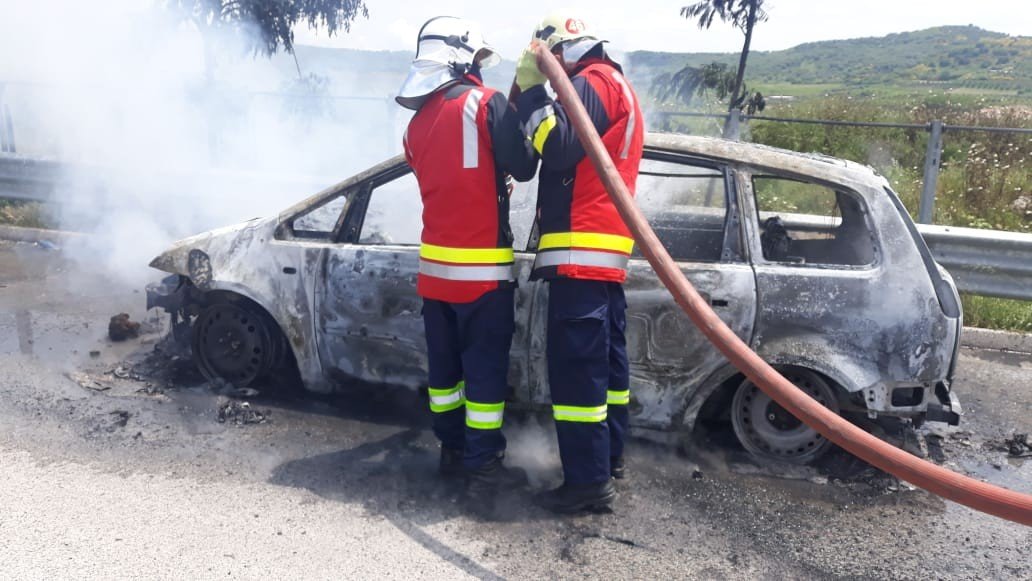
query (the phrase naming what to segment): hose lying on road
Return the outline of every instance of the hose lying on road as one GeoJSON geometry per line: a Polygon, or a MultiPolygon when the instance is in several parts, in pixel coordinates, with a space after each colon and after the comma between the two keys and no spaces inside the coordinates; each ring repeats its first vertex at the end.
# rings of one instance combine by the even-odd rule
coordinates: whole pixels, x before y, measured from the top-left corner
{"type": "Polygon", "coordinates": [[[661,243],[636,205],[613,163],[564,70],[544,44],[535,43],[537,62],[563,104],[590,159],[618,210],[645,256],[667,289],[693,322],[733,365],[781,406],[829,440],[872,465],[897,477],[947,499],[999,517],[1032,526],[1032,495],[1023,494],[967,477],[916,457],[869,434],[823,406],[782,376],[747,346],[715,313],[678,268],[661,243]]]}

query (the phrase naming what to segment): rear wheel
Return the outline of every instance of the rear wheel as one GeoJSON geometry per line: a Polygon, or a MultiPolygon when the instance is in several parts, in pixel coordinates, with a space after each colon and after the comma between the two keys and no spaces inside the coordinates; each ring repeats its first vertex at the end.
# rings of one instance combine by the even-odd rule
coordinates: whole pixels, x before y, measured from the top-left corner
{"type": "MultiPolygon", "coordinates": [[[[745,449],[757,457],[799,464],[807,464],[815,461],[830,449],[831,443],[816,431],[800,421],[775,402],[747,378],[738,388],[732,400],[731,417],[734,432],[745,449]]],[[[839,410],[838,402],[832,387],[816,373],[803,369],[789,368],[780,371],[786,378],[824,406],[837,414],[839,410]]]]}
{"type": "Polygon", "coordinates": [[[238,387],[243,387],[266,375],[279,361],[281,349],[278,329],[268,316],[245,305],[225,302],[210,305],[200,314],[194,323],[192,346],[195,361],[203,375],[212,381],[221,379],[238,387]]]}

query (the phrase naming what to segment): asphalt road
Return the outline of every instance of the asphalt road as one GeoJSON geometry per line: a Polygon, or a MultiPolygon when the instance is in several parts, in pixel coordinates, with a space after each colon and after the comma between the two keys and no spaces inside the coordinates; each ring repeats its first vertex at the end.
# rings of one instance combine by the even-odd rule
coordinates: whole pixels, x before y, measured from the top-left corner
{"type": "MultiPolygon", "coordinates": [[[[531,493],[560,478],[549,422],[522,416],[509,421],[510,461],[528,470],[530,483],[502,494],[498,519],[484,522],[465,513],[456,486],[435,478],[436,452],[423,406],[412,396],[387,390],[331,399],[251,397],[248,405],[267,416],[263,423],[243,425],[216,419],[229,400],[214,393],[190,372],[188,363],[152,355],[162,328],[143,313],[143,293],[116,285],[110,276],[64,261],[60,252],[0,242],[0,579],[107,578],[174,579],[279,578],[576,578],[823,579],[1032,578],[1032,529],[973,512],[836,457],[820,469],[780,470],[757,466],[718,434],[685,454],[639,442],[630,447],[630,476],[613,514],[557,518],[532,506],[531,493]],[[108,318],[121,311],[146,324],[143,338],[113,345],[105,338],[108,318]],[[167,372],[168,380],[134,379],[133,369],[167,372]]],[[[937,462],[993,482],[1032,493],[1032,461],[1009,458],[999,443],[1017,432],[1032,432],[1032,357],[998,352],[963,351],[956,388],[966,407],[960,428],[920,432],[915,440],[937,462]]]]}

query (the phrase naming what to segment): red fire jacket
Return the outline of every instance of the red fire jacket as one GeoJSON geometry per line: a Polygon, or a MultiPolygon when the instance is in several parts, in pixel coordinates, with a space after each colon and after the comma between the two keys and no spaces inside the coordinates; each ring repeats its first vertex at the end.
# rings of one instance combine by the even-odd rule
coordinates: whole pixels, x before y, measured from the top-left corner
{"type": "MultiPolygon", "coordinates": [[[[527,89],[518,99],[518,107],[526,136],[541,159],[538,200],[540,241],[531,279],[569,278],[620,282],[625,281],[627,263],[633,249],[633,239],[607,194],[601,180],[588,159],[561,102],[553,102],[542,86],[527,89]]],[[[644,145],[644,121],[637,97],[617,64],[603,58],[588,58],[583,61],[571,80],[604,144],[631,193],[634,192],[644,145]]]]}
{"type": "Polygon", "coordinates": [[[505,181],[506,171],[523,182],[533,176],[535,162],[523,137],[517,115],[501,93],[486,87],[475,76],[467,76],[462,82],[441,89],[428,98],[409,123],[404,140],[405,155],[417,178],[423,202],[423,223],[417,291],[424,298],[456,303],[472,302],[490,290],[514,284],[512,235],[509,223],[509,199],[505,181]]]}

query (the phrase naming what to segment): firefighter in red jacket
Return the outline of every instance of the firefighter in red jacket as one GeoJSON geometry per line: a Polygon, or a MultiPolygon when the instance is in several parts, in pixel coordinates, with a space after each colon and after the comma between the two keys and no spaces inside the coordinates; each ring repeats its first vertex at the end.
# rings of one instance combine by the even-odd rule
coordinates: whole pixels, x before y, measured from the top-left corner
{"type": "Polygon", "coordinates": [[[467,474],[471,499],[488,505],[504,473],[501,462],[506,444],[501,431],[514,320],[513,236],[509,224],[509,196],[506,173],[524,181],[533,177],[536,163],[524,138],[518,116],[504,95],[483,85],[479,70],[500,60],[474,22],[452,17],[438,17],[427,21],[419,32],[416,58],[396,100],[403,106],[416,111],[408,126],[404,140],[404,153],[417,178],[423,202],[423,219],[417,288],[424,301],[423,313],[428,353],[430,405],[434,430],[441,443],[440,472],[445,475],[467,474]]]}
{"type": "MultiPolygon", "coordinates": [[[[540,496],[543,505],[557,513],[609,507],[617,495],[610,479],[624,477],[624,442],[628,428],[629,378],[625,336],[626,306],[623,287],[634,242],[582,147],[561,102],[554,102],[547,93],[532,51],[528,48],[517,63],[516,81],[521,92],[516,102],[526,136],[541,161],[538,198],[538,250],[531,278],[549,281],[547,348],[548,374],[564,476],[563,485],[540,496]]],[[[643,118],[637,99],[620,66],[609,57],[602,42],[579,19],[560,14],[543,20],[535,34],[559,58],[625,183],[633,194],[644,144],[643,118]]]]}

